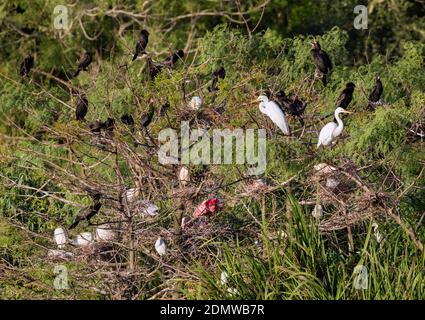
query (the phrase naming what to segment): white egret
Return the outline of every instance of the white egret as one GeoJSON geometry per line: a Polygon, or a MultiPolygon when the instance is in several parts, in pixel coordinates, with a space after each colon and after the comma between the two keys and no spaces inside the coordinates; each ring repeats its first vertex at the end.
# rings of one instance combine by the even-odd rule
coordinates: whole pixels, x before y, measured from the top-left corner
{"type": "Polygon", "coordinates": [[[159,208],[154,204],[147,200],[142,200],[141,202],[143,209],[142,208],[142,213],[145,214],[152,216],[156,216],[159,208]]]}
{"type": "Polygon", "coordinates": [[[111,230],[110,226],[106,225],[103,225],[96,228],[95,237],[96,240],[99,241],[110,241],[114,239],[115,235],[114,231],[112,230],[111,230]]]}
{"type": "Polygon", "coordinates": [[[381,234],[378,229],[378,225],[377,223],[373,223],[372,226],[375,238],[379,245],[380,243],[381,245],[382,239],[383,241],[383,236],[381,234]]]}
{"type": "Polygon", "coordinates": [[[66,232],[62,227],[59,227],[54,230],[54,234],[53,238],[59,249],[62,249],[68,241],[67,233],[66,232]]]}
{"type": "Polygon", "coordinates": [[[322,205],[318,204],[314,207],[314,208],[312,212],[312,216],[316,219],[320,219],[323,215],[323,209],[322,205]]]}
{"type": "Polygon", "coordinates": [[[220,276],[220,283],[223,287],[227,282],[228,280],[228,276],[229,277],[227,272],[226,271],[222,271],[221,275],[220,276]]]}
{"type": "Polygon", "coordinates": [[[93,236],[91,232],[82,232],[74,239],[71,242],[72,245],[79,247],[84,247],[89,245],[94,241],[93,236]]]}
{"type": "Polygon", "coordinates": [[[188,225],[190,223],[191,219],[190,217],[186,216],[182,218],[181,223],[181,228],[185,228],[187,224],[188,225]]]}
{"type": "Polygon", "coordinates": [[[62,250],[50,249],[49,248],[47,255],[50,258],[55,258],[68,259],[73,257],[73,253],[71,252],[67,252],[62,250]]]}
{"type": "Polygon", "coordinates": [[[285,135],[289,135],[290,133],[289,125],[288,124],[287,119],[284,113],[277,103],[273,101],[270,101],[267,96],[261,95],[256,100],[260,102],[259,107],[260,111],[265,114],[272,120],[274,124],[278,126],[279,128],[285,135]]]}
{"type": "Polygon", "coordinates": [[[326,187],[330,190],[334,190],[340,183],[336,178],[332,177],[328,177],[326,181],[326,187]]]}
{"type": "Polygon", "coordinates": [[[126,190],[125,195],[127,199],[129,205],[135,202],[138,198],[140,194],[140,189],[138,188],[130,188],[126,190]]]}
{"type": "Polygon", "coordinates": [[[344,127],[344,125],[342,121],[339,116],[339,114],[344,113],[351,114],[352,112],[347,111],[344,109],[340,107],[338,107],[335,111],[335,118],[337,121],[337,123],[333,122],[331,122],[327,124],[321,129],[317,145],[318,149],[321,145],[324,146],[334,145],[336,142],[337,137],[341,134],[344,127]]]}
{"type": "Polygon", "coordinates": [[[190,177],[188,168],[184,166],[182,166],[179,173],[179,180],[182,185],[183,186],[184,186],[190,181],[190,177]]]}
{"type": "Polygon", "coordinates": [[[314,169],[320,173],[323,174],[331,174],[332,172],[337,170],[336,168],[332,166],[325,163],[320,163],[316,165],[314,165],[314,169]]]}
{"type": "Polygon", "coordinates": [[[193,96],[190,102],[190,105],[189,105],[192,110],[198,110],[202,107],[203,101],[201,97],[199,96],[193,96]]]}
{"type": "Polygon", "coordinates": [[[155,245],[155,249],[160,256],[162,256],[166,254],[166,251],[167,249],[165,241],[160,237],[156,240],[155,245]]]}

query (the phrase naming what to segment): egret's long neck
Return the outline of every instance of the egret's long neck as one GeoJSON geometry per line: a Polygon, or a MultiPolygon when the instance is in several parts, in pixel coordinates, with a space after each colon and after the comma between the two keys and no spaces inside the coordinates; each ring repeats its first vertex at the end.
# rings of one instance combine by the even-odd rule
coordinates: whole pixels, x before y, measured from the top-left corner
{"type": "Polygon", "coordinates": [[[336,113],[335,116],[336,121],[337,119],[338,129],[341,130],[342,130],[344,126],[344,125],[339,115],[339,113],[336,113]]]}

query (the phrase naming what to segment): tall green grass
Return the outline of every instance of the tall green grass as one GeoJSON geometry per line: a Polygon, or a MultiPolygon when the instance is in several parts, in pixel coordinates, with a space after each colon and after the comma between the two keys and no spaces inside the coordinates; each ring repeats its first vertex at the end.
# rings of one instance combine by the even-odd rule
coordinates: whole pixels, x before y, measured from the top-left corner
{"type": "Polygon", "coordinates": [[[187,292],[188,298],[207,299],[425,299],[425,289],[424,255],[420,254],[398,227],[390,221],[386,223],[386,230],[384,242],[380,245],[375,239],[370,223],[365,225],[365,233],[355,238],[355,250],[351,252],[340,233],[321,234],[313,218],[305,214],[299,204],[289,195],[292,216],[280,225],[269,225],[263,218],[262,225],[262,247],[246,240],[236,241],[234,246],[224,243],[218,244],[220,249],[214,265],[206,268],[199,266],[196,271],[199,276],[199,281],[193,284],[195,289],[187,292]],[[358,274],[353,271],[358,264],[367,268],[367,289],[356,289],[354,282],[358,274]],[[220,275],[224,271],[228,276],[226,283],[221,283],[220,275]],[[283,231],[286,235],[269,240],[278,231],[283,231]]]}

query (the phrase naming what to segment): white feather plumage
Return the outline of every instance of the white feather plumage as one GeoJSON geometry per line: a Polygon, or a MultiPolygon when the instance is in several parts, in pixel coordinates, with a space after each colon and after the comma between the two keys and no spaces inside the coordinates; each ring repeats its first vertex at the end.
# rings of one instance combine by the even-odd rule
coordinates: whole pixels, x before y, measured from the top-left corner
{"type": "Polygon", "coordinates": [[[155,249],[160,256],[162,256],[166,254],[166,251],[167,249],[165,241],[160,237],[156,240],[155,245],[155,249]]]}
{"type": "Polygon", "coordinates": [[[67,233],[66,232],[62,227],[59,227],[54,230],[54,234],[53,238],[59,249],[62,249],[68,241],[67,233]]]}
{"type": "Polygon", "coordinates": [[[336,122],[331,122],[327,124],[321,129],[318,140],[317,147],[318,149],[321,145],[323,146],[327,146],[335,144],[336,142],[337,137],[342,133],[344,126],[343,122],[342,121],[339,116],[340,113],[346,113],[350,114],[351,112],[347,111],[344,109],[340,107],[338,107],[335,111],[334,115],[336,120],[338,124],[334,123],[336,122]]]}
{"type": "Polygon", "coordinates": [[[284,113],[277,103],[268,99],[268,97],[261,95],[263,96],[259,96],[257,100],[260,102],[259,107],[260,111],[268,116],[273,122],[285,135],[289,135],[290,131],[287,119],[284,113]]]}

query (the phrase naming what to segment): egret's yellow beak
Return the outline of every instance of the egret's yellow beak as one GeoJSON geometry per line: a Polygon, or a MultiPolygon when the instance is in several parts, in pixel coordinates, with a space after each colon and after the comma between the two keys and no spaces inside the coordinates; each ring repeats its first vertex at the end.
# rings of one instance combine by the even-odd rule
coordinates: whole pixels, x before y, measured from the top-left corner
{"type": "Polygon", "coordinates": [[[342,111],[340,112],[342,113],[351,114],[354,113],[346,110],[344,110],[342,111]]]}
{"type": "Polygon", "coordinates": [[[255,99],[250,101],[249,104],[255,104],[259,102],[258,98],[255,99]]]}

